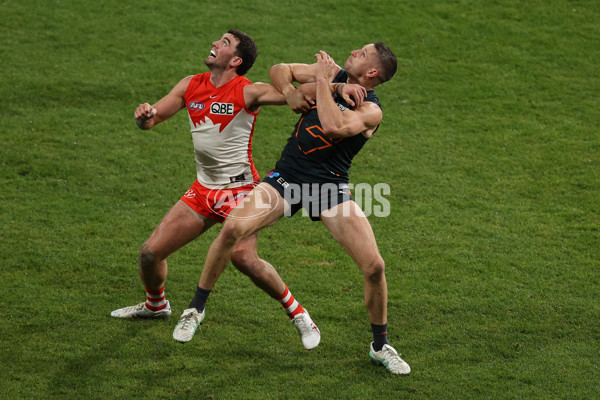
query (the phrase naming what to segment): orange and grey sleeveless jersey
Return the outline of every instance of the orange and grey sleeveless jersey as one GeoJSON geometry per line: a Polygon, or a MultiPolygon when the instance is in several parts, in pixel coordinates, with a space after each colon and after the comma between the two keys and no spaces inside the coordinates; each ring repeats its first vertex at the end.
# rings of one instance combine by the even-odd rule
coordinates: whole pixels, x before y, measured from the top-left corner
{"type": "MultiPolygon", "coordinates": [[[[296,178],[298,182],[322,183],[348,183],[349,177],[349,171],[354,157],[362,148],[368,140],[364,135],[358,134],[347,138],[333,139],[326,136],[321,126],[316,105],[314,105],[311,110],[300,118],[282,153],[281,158],[277,161],[275,169],[287,173],[296,178]]],[[[354,109],[341,97],[336,94],[333,99],[341,110],[354,109]]],[[[364,101],[373,102],[381,108],[381,104],[373,90],[369,90],[364,101]]],[[[348,76],[345,71],[341,69],[332,82],[347,82],[348,76]]]]}
{"type": "Polygon", "coordinates": [[[252,138],[257,114],[246,108],[243,93],[244,87],[252,82],[242,76],[238,76],[222,86],[217,88],[210,82],[210,72],[195,75],[190,82],[185,94],[185,102],[189,117],[195,152],[195,156],[198,181],[207,188],[230,188],[250,184],[259,180],[259,176],[254,166],[252,158],[252,138]]]}

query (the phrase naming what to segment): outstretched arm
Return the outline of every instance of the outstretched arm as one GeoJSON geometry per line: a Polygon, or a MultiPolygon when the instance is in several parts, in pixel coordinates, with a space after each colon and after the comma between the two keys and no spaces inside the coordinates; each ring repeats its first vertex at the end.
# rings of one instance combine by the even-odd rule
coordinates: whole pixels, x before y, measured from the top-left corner
{"type": "Polygon", "coordinates": [[[140,104],[137,108],[134,113],[138,127],[144,130],[150,129],[157,124],[171,117],[172,116],[185,106],[185,102],[184,95],[189,83],[193,76],[188,76],[177,83],[169,93],[153,105],[146,103],[140,104]]]}
{"type": "Polygon", "coordinates": [[[244,86],[244,99],[247,107],[254,112],[258,111],[259,107],[263,105],[281,105],[286,104],[286,99],[273,85],[260,82],[259,82],[244,86]]]}
{"type": "MultiPolygon", "coordinates": [[[[283,94],[278,91],[273,85],[265,83],[258,82],[244,87],[244,97],[247,107],[255,113],[261,105],[281,105],[286,104],[286,99],[283,94]]],[[[366,91],[362,86],[355,84],[347,84],[338,83],[330,85],[331,94],[336,93],[344,98],[350,104],[354,107],[355,103],[349,98],[352,96],[357,99],[356,106],[360,106],[364,97],[366,96],[366,91]]],[[[305,83],[297,87],[296,91],[301,92],[312,103],[314,98],[316,98],[316,83],[305,83]]]]}

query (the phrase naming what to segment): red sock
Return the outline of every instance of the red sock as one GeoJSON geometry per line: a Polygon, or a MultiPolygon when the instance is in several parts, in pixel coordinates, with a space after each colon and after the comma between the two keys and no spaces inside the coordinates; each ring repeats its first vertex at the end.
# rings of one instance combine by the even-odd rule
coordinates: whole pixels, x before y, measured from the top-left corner
{"type": "Polygon", "coordinates": [[[286,312],[290,319],[293,319],[296,315],[304,312],[305,311],[301,305],[296,301],[294,297],[291,293],[286,284],[284,293],[278,297],[273,297],[277,300],[282,304],[286,311],[286,312]]]}
{"type": "Polygon", "coordinates": [[[162,289],[157,290],[153,290],[146,288],[146,294],[147,296],[145,304],[146,308],[152,311],[159,311],[165,308],[167,303],[166,298],[164,292],[164,287],[160,288],[162,289]]]}

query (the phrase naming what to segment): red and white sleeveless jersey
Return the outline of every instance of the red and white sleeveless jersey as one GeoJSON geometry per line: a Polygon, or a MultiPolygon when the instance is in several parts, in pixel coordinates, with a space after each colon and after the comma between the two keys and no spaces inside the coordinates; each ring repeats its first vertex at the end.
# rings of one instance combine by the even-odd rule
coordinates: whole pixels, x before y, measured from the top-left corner
{"type": "Polygon", "coordinates": [[[251,82],[243,76],[238,76],[222,86],[217,88],[210,82],[210,72],[195,75],[190,82],[185,94],[185,102],[189,117],[194,146],[198,181],[203,185],[209,188],[218,188],[237,187],[259,181],[259,176],[254,166],[251,151],[252,138],[257,114],[252,112],[246,108],[242,89],[251,82]]]}

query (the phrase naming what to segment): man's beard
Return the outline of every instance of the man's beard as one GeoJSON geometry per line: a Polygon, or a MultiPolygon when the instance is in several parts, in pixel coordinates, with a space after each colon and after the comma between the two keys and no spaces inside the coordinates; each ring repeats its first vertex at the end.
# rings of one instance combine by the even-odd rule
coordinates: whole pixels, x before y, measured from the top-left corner
{"type": "Polygon", "coordinates": [[[225,63],[222,60],[220,64],[216,58],[208,57],[210,58],[205,59],[205,65],[211,70],[216,70],[220,69],[225,70],[229,60],[225,63]]]}

